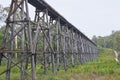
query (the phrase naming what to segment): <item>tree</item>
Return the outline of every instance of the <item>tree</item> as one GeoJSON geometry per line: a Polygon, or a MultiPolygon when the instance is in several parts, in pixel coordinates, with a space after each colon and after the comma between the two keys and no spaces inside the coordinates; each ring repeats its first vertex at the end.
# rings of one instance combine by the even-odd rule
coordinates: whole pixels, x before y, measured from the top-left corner
{"type": "Polygon", "coordinates": [[[104,37],[100,36],[99,35],[97,42],[97,43],[99,46],[104,47],[105,45],[104,46],[105,41],[104,37]]]}
{"type": "Polygon", "coordinates": [[[120,51],[120,33],[118,33],[115,35],[116,45],[116,49],[120,51]]]}
{"type": "MultiPolygon", "coordinates": [[[[6,15],[7,12],[6,11],[2,6],[3,5],[0,5],[0,22],[3,22],[6,18],[7,13],[6,15]]],[[[0,31],[0,46],[2,43],[3,33],[3,29],[5,28],[1,27],[3,28],[0,27],[1,28],[0,31]]],[[[0,53],[0,64],[1,66],[2,56],[3,58],[3,53],[0,53]]]]}
{"type": "Polygon", "coordinates": [[[0,5],[0,22],[6,19],[7,14],[6,10],[7,10],[5,7],[4,9],[2,5],[0,5]]]}
{"type": "Polygon", "coordinates": [[[97,44],[97,37],[95,35],[92,37],[92,41],[96,44],[97,44]]]}

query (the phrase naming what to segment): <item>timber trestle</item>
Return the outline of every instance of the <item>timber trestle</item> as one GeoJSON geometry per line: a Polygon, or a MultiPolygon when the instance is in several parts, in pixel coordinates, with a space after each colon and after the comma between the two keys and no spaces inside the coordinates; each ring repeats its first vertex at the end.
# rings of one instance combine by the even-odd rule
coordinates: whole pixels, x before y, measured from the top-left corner
{"type": "Polygon", "coordinates": [[[48,70],[50,70],[54,73],[56,70],[58,71],[62,69],[67,70],[69,65],[74,67],[77,64],[81,64],[87,62],[87,61],[91,61],[96,58],[97,58],[97,48],[96,44],[95,44],[81,32],[57,12],[49,5],[43,0],[11,0],[10,10],[8,16],[6,20],[6,25],[5,30],[2,47],[1,46],[0,53],[0,62],[1,66],[2,64],[6,60],[7,69],[1,72],[0,70],[0,76],[6,73],[6,80],[10,80],[11,70],[14,66],[15,67],[19,68],[21,73],[20,78],[21,80],[25,80],[26,76],[30,76],[32,80],[37,80],[36,67],[36,66],[40,64],[42,68],[40,69],[44,69],[44,73],[46,74],[48,70]],[[30,4],[36,8],[34,21],[31,20],[29,15],[29,11],[28,4],[30,4]]]}

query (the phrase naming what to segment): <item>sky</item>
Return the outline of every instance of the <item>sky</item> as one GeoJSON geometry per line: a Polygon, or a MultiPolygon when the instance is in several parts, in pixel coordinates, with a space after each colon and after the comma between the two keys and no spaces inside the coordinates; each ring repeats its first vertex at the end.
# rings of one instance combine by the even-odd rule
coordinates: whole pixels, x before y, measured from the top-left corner
{"type": "MultiPolygon", "coordinates": [[[[64,17],[71,23],[87,36],[90,38],[94,37],[93,36],[93,35],[100,36],[107,36],[111,34],[113,30],[116,31],[116,30],[120,30],[120,0],[44,0],[49,4],[58,12],[64,17]]],[[[9,6],[11,0],[0,0],[0,4],[4,5],[5,6],[9,6]]],[[[34,16],[33,12],[35,11],[33,7],[29,7],[30,9],[30,13],[32,13],[31,16],[32,17],[34,16]]]]}

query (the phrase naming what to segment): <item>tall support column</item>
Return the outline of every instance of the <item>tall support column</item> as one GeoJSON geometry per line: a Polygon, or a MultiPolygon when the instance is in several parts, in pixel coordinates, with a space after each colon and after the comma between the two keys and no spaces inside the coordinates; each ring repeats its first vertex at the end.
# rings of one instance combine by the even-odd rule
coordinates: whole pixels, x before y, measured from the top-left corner
{"type": "Polygon", "coordinates": [[[65,25],[63,29],[63,41],[62,39],[63,43],[62,41],[63,45],[63,54],[64,62],[64,66],[65,72],[67,69],[67,64],[66,51],[66,46],[65,48],[66,44],[66,41],[65,43],[66,37],[66,30],[67,26],[65,25]]]}
{"type": "Polygon", "coordinates": [[[89,58],[88,57],[88,46],[86,38],[85,37],[85,42],[86,54],[86,61],[87,63],[89,58]]]}
{"type": "MultiPolygon", "coordinates": [[[[42,16],[41,19],[42,17],[42,21],[40,26],[44,26],[42,27],[42,31],[45,35],[43,35],[43,60],[44,62],[43,61],[44,74],[46,74],[47,70],[47,45],[48,47],[47,42],[45,34],[46,35],[47,32],[46,27],[45,16],[45,12],[41,12],[42,16]]],[[[49,31],[50,33],[50,30],[49,31]]]]}
{"type": "Polygon", "coordinates": [[[60,39],[59,42],[60,40],[59,46],[60,44],[59,48],[60,46],[59,50],[59,54],[60,58],[59,57],[60,63],[60,68],[62,66],[63,54],[62,55],[63,50],[63,46],[62,41],[63,37],[62,39],[63,36],[62,31],[62,25],[60,25],[59,30],[60,35],[60,39]]]}
{"type": "Polygon", "coordinates": [[[46,47],[47,49],[46,42],[47,44],[45,36],[43,36],[43,51],[44,49],[43,56],[44,61],[43,59],[44,63],[43,61],[44,71],[44,73],[45,75],[47,70],[46,66],[46,62],[47,64],[46,59],[46,47]]]}
{"type": "Polygon", "coordinates": [[[87,62],[86,53],[87,55],[86,51],[86,48],[85,37],[83,38],[84,44],[84,61],[87,62]]]}
{"type": "MultiPolygon", "coordinates": [[[[12,53],[8,53],[7,56],[8,58],[7,63],[7,67],[8,71],[6,73],[6,80],[10,80],[10,72],[11,68],[10,70],[11,66],[11,58],[12,60],[11,56],[14,55],[12,53]]],[[[13,11],[12,10],[14,11],[17,4],[17,0],[16,1],[12,1],[10,9],[12,9],[9,11],[13,11]]],[[[14,34],[14,25],[16,24],[12,24],[10,31],[11,33],[10,39],[12,39],[14,34]]],[[[11,40],[10,43],[10,50],[13,50],[14,44],[14,40],[11,40]]],[[[15,18],[15,14],[14,12],[12,19],[14,22],[15,18]]],[[[8,27],[7,25],[6,27],[8,27]]],[[[11,13],[12,12],[10,12],[10,13],[11,13]]]]}
{"type": "Polygon", "coordinates": [[[79,39],[77,31],[76,34],[76,60],[78,65],[79,63],[79,47],[80,43],[79,45],[79,39]]]}
{"type": "MultiPolygon", "coordinates": [[[[46,18],[46,28],[48,28],[47,34],[48,33],[48,37],[50,42],[51,41],[51,29],[50,29],[50,22],[49,22],[49,18],[48,18],[48,10],[47,9],[45,9],[45,14],[46,14],[46,17],[45,18],[46,18]]],[[[45,57],[45,54],[44,55],[45,58],[46,58],[45,63],[46,64],[44,70],[47,70],[47,66],[46,65],[47,65],[47,56],[45,57]]],[[[48,55],[48,58],[49,58],[49,54],[51,54],[52,51],[51,51],[51,49],[49,49],[50,53],[48,53],[46,55],[48,55]]],[[[45,74],[46,74],[46,71],[45,74]]],[[[46,50],[46,51],[48,51],[46,50]]],[[[45,23],[45,22],[44,22],[45,23]]],[[[45,25],[45,24],[44,24],[45,25]]],[[[50,43],[51,44],[51,43],[50,43]]],[[[47,47],[46,47],[47,48],[47,47]]]]}
{"type": "Polygon", "coordinates": [[[60,33],[60,19],[58,17],[57,22],[56,30],[57,32],[57,44],[56,42],[57,46],[57,70],[61,69],[60,68],[60,56],[59,45],[60,44],[59,41],[60,43],[59,37],[61,36],[60,33]]]}
{"type": "Polygon", "coordinates": [[[91,44],[90,46],[90,59],[92,62],[92,55],[91,48],[91,44]]]}
{"type": "Polygon", "coordinates": [[[33,53],[33,49],[32,38],[32,31],[30,23],[29,11],[28,6],[28,0],[25,0],[26,12],[27,13],[26,18],[28,21],[28,34],[30,46],[30,50],[32,55],[31,59],[32,57],[32,63],[31,61],[32,69],[32,80],[36,80],[35,66],[35,58],[34,60],[35,53],[33,53]]]}
{"type": "Polygon", "coordinates": [[[66,51],[65,49],[66,55],[66,65],[68,68],[69,63],[68,65],[69,56],[70,44],[69,46],[70,42],[70,38],[69,34],[70,36],[69,31],[68,27],[69,27],[66,23],[66,36],[65,43],[66,43],[65,47],[66,51]]]}
{"type": "Polygon", "coordinates": [[[78,36],[79,38],[79,42],[78,47],[79,45],[79,52],[78,50],[79,56],[79,61],[81,65],[82,63],[82,56],[81,58],[82,52],[82,45],[81,40],[81,36],[80,32],[78,36]]]}
{"type": "Polygon", "coordinates": [[[84,46],[84,42],[83,38],[85,37],[81,36],[81,42],[82,54],[82,63],[86,62],[85,61],[85,53],[84,46]]]}
{"type": "MultiPolygon", "coordinates": [[[[53,24],[53,20],[50,16],[50,20],[49,31],[49,41],[52,42],[52,30],[53,24]]],[[[49,59],[48,64],[48,68],[50,71],[51,61],[52,63],[51,56],[51,49],[49,49],[50,53],[48,55],[48,61],[49,59]]],[[[51,42],[51,44],[52,44],[52,43],[51,42]]]]}
{"type": "MultiPolygon", "coordinates": [[[[24,29],[20,32],[22,33],[22,37],[21,46],[21,50],[24,51],[25,49],[24,50],[25,44],[24,46],[25,42],[24,44],[25,38],[25,34],[24,36],[25,32],[24,34],[25,30],[24,29]]],[[[21,62],[21,80],[24,80],[24,64],[25,63],[21,62]]],[[[24,20],[24,1],[21,6],[21,20],[24,20]]],[[[21,53],[21,60],[25,59],[24,58],[24,53],[21,53]]],[[[21,24],[21,26],[23,29],[25,25],[23,24],[21,24]]]]}
{"type": "Polygon", "coordinates": [[[74,33],[73,35],[73,29],[71,29],[71,60],[73,68],[74,66],[74,51],[73,47],[74,41],[73,37],[74,33]]]}
{"type": "MultiPolygon", "coordinates": [[[[50,48],[51,56],[52,67],[52,71],[54,74],[55,70],[55,56],[54,58],[55,52],[53,52],[50,48]]],[[[50,42],[50,46],[53,47],[52,42],[52,35],[50,35],[50,42]]],[[[52,30],[50,28],[49,33],[50,34],[51,34],[52,30]]]]}
{"type": "Polygon", "coordinates": [[[80,33],[79,36],[80,46],[79,44],[80,48],[80,63],[82,64],[83,63],[82,56],[82,38],[80,33]]]}
{"type": "MultiPolygon", "coordinates": [[[[52,41],[53,43],[52,39],[53,41],[52,35],[52,31],[53,19],[52,21],[52,25],[50,26],[48,15],[48,10],[46,8],[46,20],[47,26],[49,30],[48,32],[48,36],[49,40],[48,45],[51,56],[52,67],[52,71],[54,74],[55,70],[55,51],[54,53],[55,49],[54,51],[53,46],[52,41]]],[[[50,17],[50,19],[51,19],[51,18],[50,17]]],[[[48,56],[49,56],[49,55],[48,54],[48,56]]]]}
{"type": "Polygon", "coordinates": [[[9,54],[7,54],[8,58],[7,63],[7,67],[8,71],[6,73],[6,80],[10,80],[10,73],[11,61],[11,55],[9,54]]]}

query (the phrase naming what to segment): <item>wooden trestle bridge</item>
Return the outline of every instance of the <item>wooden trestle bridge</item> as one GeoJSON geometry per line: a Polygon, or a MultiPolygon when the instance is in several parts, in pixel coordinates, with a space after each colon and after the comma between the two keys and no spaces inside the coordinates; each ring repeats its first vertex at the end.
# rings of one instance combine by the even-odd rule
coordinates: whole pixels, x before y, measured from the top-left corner
{"type": "Polygon", "coordinates": [[[2,72],[0,70],[0,75],[5,74],[6,74],[6,80],[10,80],[11,69],[14,67],[18,67],[20,70],[20,78],[21,80],[25,80],[25,76],[30,76],[32,80],[36,80],[36,75],[37,77],[35,70],[37,65],[42,65],[45,74],[49,69],[53,72],[58,71],[61,69],[67,70],[68,66],[73,66],[73,67],[77,64],[81,64],[94,59],[97,58],[97,47],[95,43],[94,43],[87,37],[74,26],[70,23],[62,16],[43,0],[11,0],[10,10],[8,16],[6,20],[6,24],[4,36],[2,46],[0,49],[0,64],[2,64],[2,62],[6,60],[6,64],[7,66],[6,70],[2,72]],[[36,8],[35,14],[34,21],[31,20],[29,15],[29,11],[28,4],[32,4],[31,5],[36,8]],[[16,57],[18,58],[16,60],[15,56],[16,57]]]}

